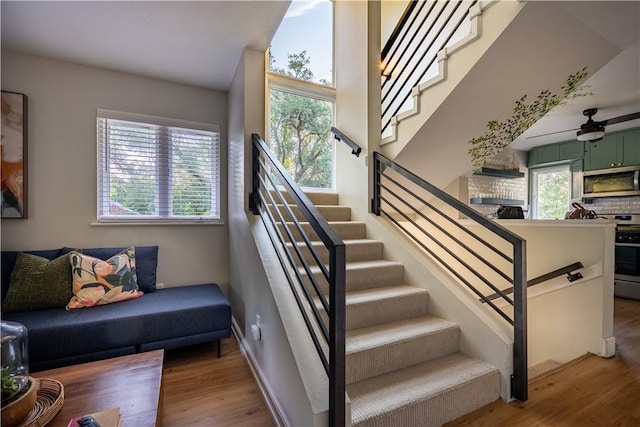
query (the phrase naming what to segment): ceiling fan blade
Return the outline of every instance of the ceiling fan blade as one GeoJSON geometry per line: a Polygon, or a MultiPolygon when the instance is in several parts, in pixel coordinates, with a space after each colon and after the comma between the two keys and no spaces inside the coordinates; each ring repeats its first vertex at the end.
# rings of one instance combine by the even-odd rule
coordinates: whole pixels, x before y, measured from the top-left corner
{"type": "Polygon", "coordinates": [[[600,123],[604,125],[609,125],[628,121],[640,118],[640,112],[636,112],[638,113],[632,113],[625,115],[608,119],[601,122],[600,123]]]}
{"type": "Polygon", "coordinates": [[[548,133],[531,136],[526,137],[525,139],[531,139],[546,136],[548,136],[561,133],[570,132],[579,130],[579,128],[575,129],[570,129],[559,131],[552,132],[548,133]]]}

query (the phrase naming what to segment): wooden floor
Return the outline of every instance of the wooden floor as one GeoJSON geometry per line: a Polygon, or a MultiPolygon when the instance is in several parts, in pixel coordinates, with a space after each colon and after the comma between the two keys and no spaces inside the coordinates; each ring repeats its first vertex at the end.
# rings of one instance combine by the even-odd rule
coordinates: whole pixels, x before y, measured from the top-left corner
{"type": "Polygon", "coordinates": [[[163,377],[164,396],[162,412],[162,426],[167,427],[238,427],[243,426],[258,427],[275,425],[245,360],[239,349],[236,338],[222,339],[222,357],[218,359],[216,346],[212,343],[167,351],[165,355],[163,377]]]}
{"type": "MultiPolygon", "coordinates": [[[[579,427],[640,426],[640,302],[616,298],[614,328],[617,345],[617,355],[610,359],[588,356],[576,363],[530,384],[529,399],[526,403],[497,401],[448,424],[447,427],[460,426],[528,426],[579,427]]],[[[223,357],[217,360],[215,348],[212,344],[170,351],[165,354],[163,425],[167,427],[274,426],[273,422],[234,338],[223,340],[223,357]]]]}

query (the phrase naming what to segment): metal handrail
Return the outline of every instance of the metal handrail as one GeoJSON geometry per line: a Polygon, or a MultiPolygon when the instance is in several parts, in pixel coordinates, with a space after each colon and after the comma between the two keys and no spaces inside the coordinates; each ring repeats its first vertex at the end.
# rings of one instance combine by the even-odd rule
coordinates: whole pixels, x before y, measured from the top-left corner
{"type": "MultiPolygon", "coordinates": [[[[527,281],[527,288],[543,283],[554,278],[566,275],[566,279],[570,282],[572,282],[583,277],[580,272],[572,273],[575,271],[584,268],[584,265],[580,262],[576,262],[555,270],[527,281]]],[[[500,294],[496,293],[488,296],[480,300],[485,303],[485,300],[492,300],[500,298],[504,294],[509,294],[513,292],[513,287],[505,289],[502,289],[500,294]]]]}
{"type": "Polygon", "coordinates": [[[412,89],[421,83],[427,72],[436,61],[438,52],[447,46],[454,35],[468,17],[470,8],[478,2],[474,0],[469,3],[469,7],[465,6],[463,0],[446,2],[410,1],[399,22],[381,52],[382,74],[384,78],[381,83],[382,97],[382,122],[381,129],[383,133],[391,124],[393,117],[400,113],[402,108],[412,95],[412,89]],[[453,21],[455,25],[448,25],[453,21]]]}
{"type": "Polygon", "coordinates": [[[331,127],[331,132],[334,134],[334,138],[343,142],[347,145],[352,149],[352,153],[357,157],[361,154],[362,148],[356,143],[349,138],[343,133],[335,127],[331,127]]]}
{"type": "Polygon", "coordinates": [[[254,215],[260,215],[273,245],[296,302],[329,380],[329,426],[342,426],[345,422],[345,324],[345,269],[346,259],[344,243],[288,173],[261,137],[253,133],[252,191],[249,197],[249,206],[254,215]],[[323,262],[318,250],[311,243],[312,239],[294,211],[293,204],[323,244],[323,248],[327,251],[329,258],[328,265],[323,262]],[[329,296],[328,301],[319,282],[328,284],[329,296]],[[301,246],[307,247],[312,259],[308,260],[304,255],[301,246]],[[328,326],[323,318],[321,310],[327,314],[328,326]],[[287,203],[286,193],[293,203],[287,203]]]}
{"type": "Polygon", "coordinates": [[[512,397],[525,402],[528,397],[527,348],[527,318],[526,241],[522,238],[496,222],[487,218],[460,201],[379,153],[374,152],[372,213],[385,216],[425,251],[513,327],[513,373],[511,377],[511,391],[512,397]],[[479,232],[491,234],[510,249],[510,254],[455,219],[461,215],[481,227],[479,232]],[[496,255],[501,263],[510,266],[509,274],[489,260],[484,253],[496,255]],[[492,301],[499,298],[514,308],[510,315],[492,301]],[[507,290],[500,290],[493,281],[504,281],[512,287],[507,290]],[[446,220],[447,227],[440,226],[436,220],[446,220]],[[490,294],[482,290],[483,286],[495,292],[490,294]],[[453,209],[454,214],[447,214],[444,209],[453,209]],[[485,249],[473,249],[472,245],[485,249]],[[421,222],[413,219],[414,214],[421,222]],[[485,275],[492,274],[492,280],[485,275]],[[456,237],[456,232],[464,237],[456,237]]]}

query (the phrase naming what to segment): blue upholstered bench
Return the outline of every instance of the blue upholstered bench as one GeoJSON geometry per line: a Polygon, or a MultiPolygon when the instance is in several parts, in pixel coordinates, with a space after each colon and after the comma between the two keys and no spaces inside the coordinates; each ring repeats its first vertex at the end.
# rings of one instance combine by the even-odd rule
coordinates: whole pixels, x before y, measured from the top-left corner
{"type": "MultiPolygon", "coordinates": [[[[28,328],[30,370],[36,371],[101,359],[157,349],[168,349],[211,341],[218,341],[218,356],[220,356],[220,340],[231,335],[231,306],[216,284],[203,284],[155,289],[158,246],[136,247],[136,272],[141,290],[146,293],[140,298],[87,308],[70,310],[61,307],[6,313],[2,312],[2,319],[22,323],[28,328]]],[[[2,251],[2,299],[6,297],[11,273],[19,252],[2,251]]],[[[125,248],[83,249],[83,253],[98,258],[107,259],[125,248]]],[[[71,247],[47,251],[34,251],[30,253],[52,260],[68,252],[71,247]]]]}

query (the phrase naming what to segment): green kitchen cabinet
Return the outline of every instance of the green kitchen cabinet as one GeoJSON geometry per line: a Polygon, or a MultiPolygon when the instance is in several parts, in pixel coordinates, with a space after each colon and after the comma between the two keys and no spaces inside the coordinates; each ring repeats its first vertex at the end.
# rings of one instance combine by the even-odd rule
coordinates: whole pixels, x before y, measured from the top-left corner
{"type": "Polygon", "coordinates": [[[635,130],[619,133],[622,139],[623,151],[623,160],[624,166],[640,165],[640,129],[635,129],[635,130]]]}
{"type": "Polygon", "coordinates": [[[559,143],[559,160],[567,160],[582,159],[584,155],[584,141],[573,140],[575,141],[570,141],[559,143]]]}
{"type": "Polygon", "coordinates": [[[535,147],[529,151],[528,156],[528,167],[536,166],[541,164],[555,162],[560,160],[560,149],[559,144],[550,144],[548,145],[535,147]]]}
{"type": "Polygon", "coordinates": [[[600,141],[594,142],[585,142],[584,170],[594,170],[618,167],[640,165],[640,128],[608,134],[600,141]]]}
{"type": "Polygon", "coordinates": [[[530,150],[528,154],[528,167],[532,167],[560,161],[579,159],[582,159],[584,155],[584,142],[575,140],[573,141],[569,141],[536,147],[530,150]]]}
{"type": "Polygon", "coordinates": [[[603,140],[592,142],[585,142],[584,171],[593,170],[604,169],[623,166],[623,147],[621,143],[622,140],[619,134],[604,135],[603,140]]]}

